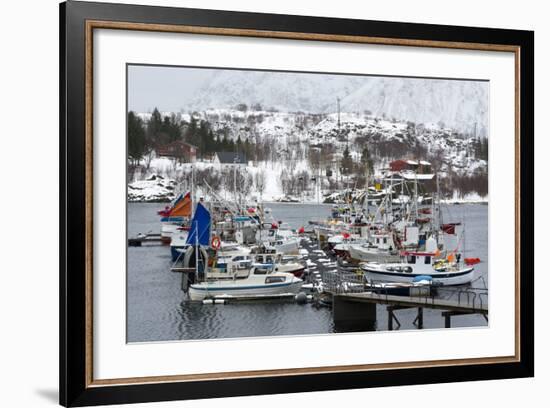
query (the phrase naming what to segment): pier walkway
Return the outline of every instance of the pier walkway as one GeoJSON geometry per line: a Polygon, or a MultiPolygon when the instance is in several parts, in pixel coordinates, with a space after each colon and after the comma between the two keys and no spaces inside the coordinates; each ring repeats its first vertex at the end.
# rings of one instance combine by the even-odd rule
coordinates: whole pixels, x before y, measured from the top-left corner
{"type": "Polygon", "coordinates": [[[401,325],[394,312],[398,310],[414,308],[418,309],[417,316],[414,323],[418,329],[423,329],[423,309],[435,309],[442,310],[442,315],[446,328],[450,328],[452,316],[479,314],[488,320],[488,305],[483,303],[481,296],[476,297],[462,301],[458,300],[452,300],[442,299],[431,296],[401,296],[370,292],[360,292],[358,293],[349,293],[333,294],[333,318],[336,325],[349,327],[369,327],[374,325],[376,321],[376,304],[386,305],[388,315],[388,330],[394,330],[394,322],[397,329],[401,325]]]}
{"type": "Polygon", "coordinates": [[[448,300],[425,296],[416,297],[410,296],[401,296],[367,292],[363,293],[351,293],[338,295],[357,302],[362,302],[384,304],[401,307],[421,307],[433,309],[439,309],[451,311],[458,313],[473,313],[486,315],[488,312],[488,307],[481,302],[478,305],[473,302],[460,302],[453,300],[448,300]]]}

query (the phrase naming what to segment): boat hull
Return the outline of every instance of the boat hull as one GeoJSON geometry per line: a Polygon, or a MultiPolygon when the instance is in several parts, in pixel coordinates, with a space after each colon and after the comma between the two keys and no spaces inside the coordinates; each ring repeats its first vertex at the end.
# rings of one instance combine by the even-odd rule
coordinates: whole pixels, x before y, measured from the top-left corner
{"type": "Polygon", "coordinates": [[[182,257],[182,252],[186,251],[184,246],[179,247],[175,246],[171,246],[170,249],[172,262],[175,262],[182,257]]]}
{"type": "Polygon", "coordinates": [[[234,297],[244,296],[248,297],[253,296],[263,296],[285,294],[298,294],[304,282],[300,280],[296,280],[292,282],[275,284],[255,285],[249,285],[237,283],[220,281],[202,283],[190,285],[189,290],[189,298],[193,301],[200,301],[209,298],[213,298],[217,296],[236,296],[234,297]]]}
{"type": "Polygon", "coordinates": [[[293,274],[294,276],[301,279],[305,271],[305,267],[304,266],[294,267],[284,267],[287,265],[281,265],[276,267],[276,271],[284,272],[293,274]]]}
{"type": "Polygon", "coordinates": [[[284,254],[297,254],[300,248],[300,241],[297,239],[293,239],[282,243],[283,244],[278,244],[274,245],[275,249],[279,252],[283,253],[284,254]]]}
{"type": "Polygon", "coordinates": [[[392,282],[401,283],[413,283],[414,279],[420,277],[430,277],[433,285],[451,286],[468,284],[474,279],[474,268],[466,268],[458,271],[448,272],[420,273],[395,272],[389,271],[383,271],[367,265],[363,265],[362,268],[366,279],[372,281],[392,282]]]}
{"type": "Polygon", "coordinates": [[[171,242],[173,234],[177,233],[178,232],[178,228],[181,228],[181,224],[165,223],[161,223],[161,241],[168,244],[171,242]]]}
{"type": "Polygon", "coordinates": [[[349,254],[350,258],[356,261],[361,262],[367,262],[388,263],[399,262],[400,258],[399,254],[393,254],[387,251],[383,251],[374,249],[366,249],[359,247],[352,246],[349,247],[349,254]]]}

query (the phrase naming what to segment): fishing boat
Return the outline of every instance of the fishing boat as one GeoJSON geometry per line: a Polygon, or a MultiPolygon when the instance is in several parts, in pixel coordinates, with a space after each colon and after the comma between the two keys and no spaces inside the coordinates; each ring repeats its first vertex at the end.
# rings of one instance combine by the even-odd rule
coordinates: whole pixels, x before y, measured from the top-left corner
{"type": "Polygon", "coordinates": [[[261,251],[250,254],[253,258],[254,266],[267,267],[273,267],[275,272],[281,272],[290,273],[299,278],[303,276],[306,266],[301,263],[296,261],[294,257],[286,260],[284,255],[273,248],[265,248],[261,251]]]}
{"type": "Polygon", "coordinates": [[[401,259],[392,233],[388,231],[379,231],[370,235],[370,240],[366,243],[349,246],[349,255],[351,259],[360,262],[377,262],[381,263],[390,262],[397,262],[401,259]]]}
{"type": "Polygon", "coordinates": [[[402,253],[402,262],[382,263],[368,262],[360,265],[365,277],[369,281],[379,281],[403,283],[412,283],[422,279],[430,280],[434,285],[452,286],[453,285],[462,285],[470,283],[474,277],[474,267],[460,262],[461,255],[453,252],[443,257],[437,246],[436,240],[432,237],[427,240],[425,252],[411,251],[406,251],[402,253]]]}
{"type": "Polygon", "coordinates": [[[350,256],[350,250],[351,246],[356,245],[356,246],[361,245],[367,244],[368,240],[364,238],[350,237],[350,239],[344,241],[334,246],[333,250],[336,256],[340,257],[349,258],[350,256]]]}
{"type": "Polygon", "coordinates": [[[172,261],[174,262],[181,260],[181,256],[191,258],[193,253],[189,248],[199,247],[199,253],[201,248],[204,250],[210,245],[210,228],[211,220],[210,213],[203,204],[199,202],[196,207],[193,218],[190,223],[189,228],[182,227],[177,229],[177,233],[172,236],[170,246],[172,261]]]}
{"type": "Polygon", "coordinates": [[[273,223],[269,229],[265,230],[260,230],[260,233],[256,236],[259,243],[268,247],[273,247],[278,252],[285,254],[297,254],[299,251],[301,238],[289,229],[285,229],[279,228],[278,224],[273,223]]]}
{"type": "Polygon", "coordinates": [[[161,217],[161,241],[167,244],[171,242],[172,238],[185,223],[191,217],[192,207],[192,202],[190,193],[184,194],[186,195],[180,194],[174,201],[171,206],[168,206],[157,212],[161,217]]]}
{"type": "Polygon", "coordinates": [[[171,236],[170,241],[170,248],[172,261],[174,262],[179,259],[182,255],[187,250],[189,246],[187,242],[188,234],[188,230],[183,227],[178,227],[171,236]]]}
{"type": "Polygon", "coordinates": [[[277,295],[282,294],[297,294],[302,287],[303,281],[290,273],[275,271],[273,267],[261,266],[253,266],[249,269],[245,268],[241,269],[236,266],[234,268],[230,267],[223,270],[215,268],[205,274],[205,280],[199,283],[194,283],[189,286],[188,292],[190,300],[197,301],[218,296],[244,296],[248,297],[277,295]]]}
{"type": "Polygon", "coordinates": [[[406,254],[408,261],[405,263],[388,263],[384,264],[372,263],[365,263],[360,266],[368,280],[407,283],[412,283],[416,279],[420,277],[425,277],[430,279],[434,285],[440,285],[447,286],[468,284],[473,280],[474,274],[474,266],[462,266],[456,262],[444,260],[436,261],[436,253],[431,253],[410,252],[406,254]]]}

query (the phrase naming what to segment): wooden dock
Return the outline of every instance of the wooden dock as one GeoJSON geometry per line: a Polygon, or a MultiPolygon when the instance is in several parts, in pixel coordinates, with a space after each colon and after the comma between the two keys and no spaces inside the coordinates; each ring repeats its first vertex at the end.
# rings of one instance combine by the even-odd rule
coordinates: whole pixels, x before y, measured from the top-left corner
{"type": "Polygon", "coordinates": [[[475,297],[470,303],[470,298],[462,301],[442,299],[429,296],[403,296],[391,295],[370,292],[346,293],[333,295],[333,318],[336,325],[351,327],[372,327],[376,321],[376,304],[384,304],[388,313],[388,330],[394,330],[394,322],[397,329],[401,325],[394,312],[398,310],[416,308],[418,312],[414,323],[418,329],[423,329],[423,312],[425,308],[441,310],[446,328],[450,328],[452,316],[475,314],[479,314],[488,320],[488,305],[483,303],[481,295],[477,302],[475,297]]]}
{"type": "Polygon", "coordinates": [[[405,296],[389,295],[369,292],[363,293],[350,293],[337,295],[359,302],[364,302],[380,304],[386,304],[405,308],[418,307],[451,311],[464,314],[488,314],[488,305],[483,305],[481,301],[477,305],[472,302],[461,302],[425,296],[405,296]]]}

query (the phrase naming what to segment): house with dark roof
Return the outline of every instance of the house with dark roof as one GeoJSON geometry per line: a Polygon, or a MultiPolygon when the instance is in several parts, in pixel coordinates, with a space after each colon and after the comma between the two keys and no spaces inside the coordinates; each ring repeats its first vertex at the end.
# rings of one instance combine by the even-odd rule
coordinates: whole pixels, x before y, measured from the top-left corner
{"type": "Polygon", "coordinates": [[[221,167],[226,167],[241,166],[243,167],[247,165],[247,160],[246,155],[242,152],[216,152],[213,159],[213,162],[221,167]]]}

